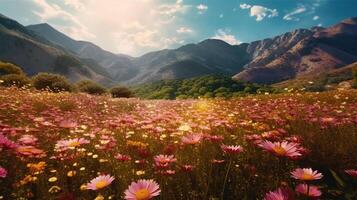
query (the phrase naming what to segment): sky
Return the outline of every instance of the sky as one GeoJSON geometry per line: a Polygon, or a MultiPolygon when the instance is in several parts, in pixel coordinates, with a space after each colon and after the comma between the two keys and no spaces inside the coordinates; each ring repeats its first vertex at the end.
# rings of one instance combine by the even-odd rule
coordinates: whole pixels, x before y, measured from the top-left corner
{"type": "Polygon", "coordinates": [[[90,41],[111,52],[139,56],[150,51],[154,51],[169,48],[175,48],[190,43],[196,43],[209,38],[221,39],[231,44],[239,44],[243,42],[249,42],[275,36],[299,28],[309,28],[315,26],[327,27],[349,17],[357,16],[357,0],[0,0],[0,13],[18,21],[24,25],[43,23],[48,23],[58,30],[75,39],[90,41]]]}

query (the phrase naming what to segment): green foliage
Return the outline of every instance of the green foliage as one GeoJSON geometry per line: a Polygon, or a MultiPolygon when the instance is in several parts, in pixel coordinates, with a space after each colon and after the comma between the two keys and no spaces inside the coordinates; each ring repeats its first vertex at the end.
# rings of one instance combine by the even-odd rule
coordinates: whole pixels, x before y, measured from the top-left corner
{"type": "Polygon", "coordinates": [[[11,74],[15,74],[22,75],[24,74],[21,68],[11,63],[1,62],[0,60],[0,76],[11,74]]]}
{"type": "Polygon", "coordinates": [[[106,93],[107,92],[106,88],[92,81],[88,80],[81,80],[83,81],[79,81],[76,85],[79,91],[82,92],[94,95],[101,95],[106,93]]]}
{"type": "Polygon", "coordinates": [[[134,88],[135,93],[140,97],[144,98],[153,99],[179,99],[196,98],[200,97],[209,98],[219,97],[228,98],[235,96],[241,96],[247,94],[253,94],[257,93],[258,89],[263,90],[267,92],[271,92],[274,90],[272,88],[267,86],[255,84],[239,82],[234,81],[229,77],[214,75],[209,75],[195,78],[179,80],[166,80],[158,82],[140,85],[134,88]]]}
{"type": "Polygon", "coordinates": [[[35,76],[32,79],[33,86],[37,89],[42,90],[49,90],[53,92],[68,91],[73,91],[73,87],[65,77],[60,75],[47,73],[40,73],[35,76]]]}
{"type": "Polygon", "coordinates": [[[118,87],[114,87],[110,89],[110,92],[113,98],[129,98],[134,96],[133,92],[128,88],[123,86],[116,86],[118,87]]]}
{"type": "Polygon", "coordinates": [[[0,85],[7,87],[15,86],[18,87],[22,87],[29,84],[31,80],[24,75],[20,74],[8,74],[3,76],[2,77],[1,75],[0,80],[2,80],[2,84],[1,82],[0,85]]]}

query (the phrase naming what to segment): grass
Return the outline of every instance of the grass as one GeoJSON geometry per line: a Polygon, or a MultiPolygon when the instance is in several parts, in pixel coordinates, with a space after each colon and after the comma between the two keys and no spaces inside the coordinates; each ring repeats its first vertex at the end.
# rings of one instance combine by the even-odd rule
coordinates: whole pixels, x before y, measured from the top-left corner
{"type": "MultiPolygon", "coordinates": [[[[113,99],[108,97],[92,96],[82,94],[38,92],[11,88],[0,88],[0,134],[14,143],[14,147],[8,148],[0,142],[0,166],[7,170],[7,176],[0,179],[0,194],[5,199],[93,199],[101,195],[107,199],[123,199],[125,191],[132,181],[143,179],[153,179],[160,185],[161,193],[156,199],[183,199],[263,199],[266,193],[283,186],[293,189],[301,182],[291,178],[290,172],[299,167],[308,167],[321,172],[324,176],[321,180],[313,181],[322,191],[321,199],[355,199],[357,195],[356,190],[356,179],[346,174],[344,170],[357,168],[357,91],[353,90],[318,93],[296,93],[272,95],[259,95],[228,100],[218,99],[184,100],[169,101],[165,100],[113,99]],[[305,150],[301,158],[278,157],[264,150],[256,144],[263,141],[293,141],[292,136],[305,150]],[[84,185],[100,174],[109,174],[116,178],[109,186],[97,191],[86,190],[84,185]],[[60,151],[56,147],[57,141],[82,137],[90,143],[60,151]],[[172,163],[166,168],[156,168],[153,157],[160,154],[173,155],[178,160],[172,163]],[[243,152],[236,154],[223,153],[220,144],[239,145],[243,148],[243,152]],[[181,138],[191,134],[201,136],[195,144],[185,144],[181,138]],[[24,146],[32,146],[44,152],[38,154],[31,152],[25,155],[18,149],[24,146]],[[118,153],[130,156],[131,160],[123,162],[115,158],[118,153]],[[21,139],[26,134],[38,140],[24,144],[21,139]],[[45,166],[40,169],[32,169],[29,165],[44,162],[45,166]],[[260,139],[254,142],[248,138],[254,134],[260,139]],[[193,166],[192,170],[183,169],[185,165],[193,166]]],[[[303,196],[296,194],[297,199],[303,199],[303,196]]]]}

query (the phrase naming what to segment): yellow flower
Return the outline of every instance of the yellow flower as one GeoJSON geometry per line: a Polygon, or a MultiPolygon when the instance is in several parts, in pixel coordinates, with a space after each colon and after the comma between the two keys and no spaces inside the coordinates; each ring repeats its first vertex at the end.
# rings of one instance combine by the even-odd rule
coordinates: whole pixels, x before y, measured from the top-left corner
{"type": "Polygon", "coordinates": [[[68,177],[72,177],[76,175],[76,171],[68,171],[67,175],[68,177]]]}
{"type": "Polygon", "coordinates": [[[137,171],[136,170],[136,175],[140,176],[145,174],[145,171],[141,170],[137,171]]]}
{"type": "Polygon", "coordinates": [[[104,196],[103,197],[100,193],[94,200],[104,200],[105,199],[104,196]]]}
{"type": "Polygon", "coordinates": [[[87,188],[86,184],[82,184],[80,187],[80,190],[85,191],[83,190],[87,190],[87,188]]]}
{"type": "Polygon", "coordinates": [[[59,186],[53,186],[47,191],[50,193],[57,193],[62,190],[61,189],[59,186]]]}
{"type": "Polygon", "coordinates": [[[47,180],[50,182],[56,182],[57,180],[57,178],[56,177],[52,177],[47,180]]]}

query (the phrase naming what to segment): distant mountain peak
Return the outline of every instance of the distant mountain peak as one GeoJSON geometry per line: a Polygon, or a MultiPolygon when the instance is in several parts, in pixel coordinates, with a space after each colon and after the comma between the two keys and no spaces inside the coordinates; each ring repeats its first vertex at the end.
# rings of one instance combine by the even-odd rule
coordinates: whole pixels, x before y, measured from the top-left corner
{"type": "Polygon", "coordinates": [[[348,18],[342,21],[341,23],[342,23],[348,24],[357,25],[357,17],[350,17],[352,18],[348,18]]]}

